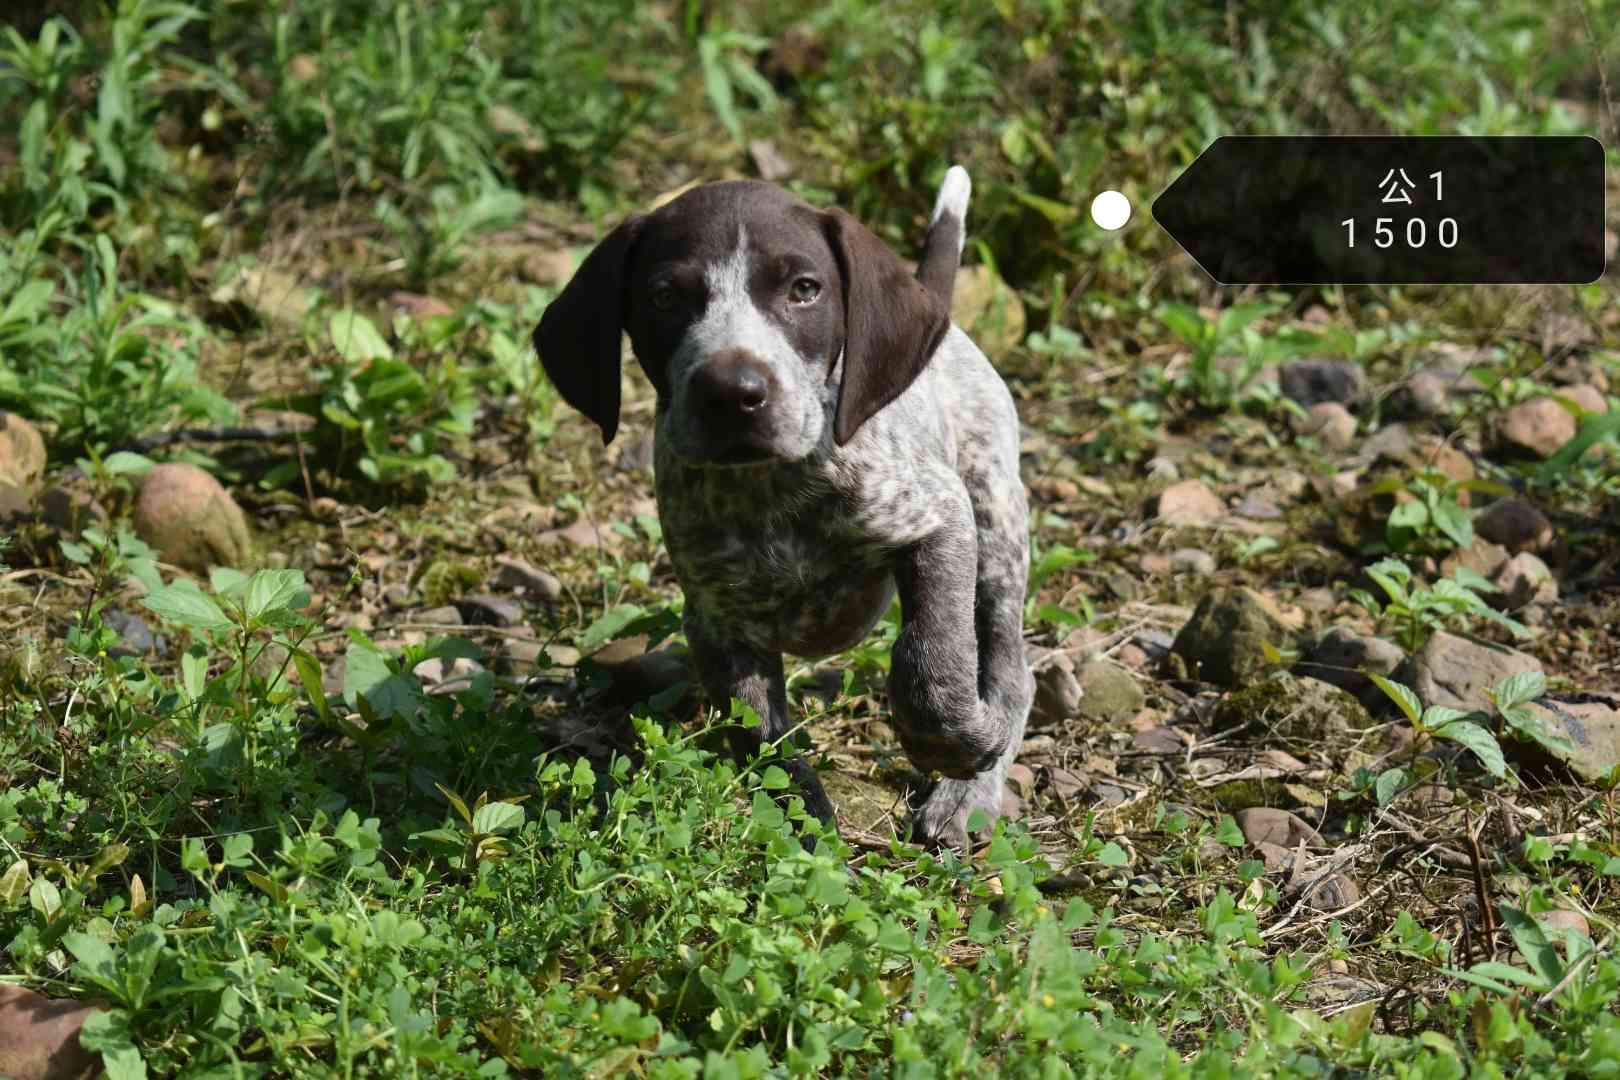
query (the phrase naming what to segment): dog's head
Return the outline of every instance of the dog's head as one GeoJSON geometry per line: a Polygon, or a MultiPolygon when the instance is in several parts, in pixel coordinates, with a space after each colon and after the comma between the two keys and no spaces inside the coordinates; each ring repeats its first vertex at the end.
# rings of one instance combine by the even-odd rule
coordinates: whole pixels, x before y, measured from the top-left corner
{"type": "Polygon", "coordinates": [[[688,462],[716,465],[803,459],[830,434],[839,446],[918,377],[949,325],[948,305],[921,285],[896,255],[872,233],[841,210],[819,211],[772,184],[736,180],[697,187],[651,213],[628,218],[596,247],[545,313],[533,338],[545,370],[565,400],[599,425],[606,443],[616,432],[620,408],[620,333],[629,332],[634,353],[654,387],[672,450],[688,462]]]}

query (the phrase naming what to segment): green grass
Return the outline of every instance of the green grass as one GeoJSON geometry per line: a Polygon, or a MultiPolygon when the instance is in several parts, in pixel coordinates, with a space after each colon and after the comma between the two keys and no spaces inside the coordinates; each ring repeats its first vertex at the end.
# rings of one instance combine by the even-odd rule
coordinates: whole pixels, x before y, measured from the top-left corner
{"type": "MultiPolygon", "coordinates": [[[[611,468],[540,375],[527,335],[578,250],[621,214],[691,179],[748,170],[747,142],[765,138],[792,159],[792,188],[845,206],[911,253],[944,167],[961,161],[975,178],[969,260],[993,265],[1022,298],[1029,332],[996,352],[1033,433],[1041,478],[1088,485],[1036,506],[1029,632],[1043,645],[1091,630],[1112,643],[1194,601],[1185,580],[1143,587],[1135,571],[1147,475],[1331,474],[1333,464],[1279,438],[1288,411],[1265,372],[1299,355],[1350,358],[1387,383],[1423,365],[1437,346],[1495,350],[1448,434],[1475,439],[1496,409],[1545,392],[1570,351],[1543,334],[1550,311],[1591,330],[1575,354],[1620,380],[1614,280],[1574,289],[1325,288],[1239,293],[1214,287],[1145,218],[1149,202],[1217,133],[1605,133],[1615,136],[1601,61],[1616,55],[1616,3],[1075,3],[559,3],[552,0],[199,4],[124,0],[0,26],[0,405],[39,424],[51,453],[49,484],[102,514],[11,518],[0,555],[0,979],[105,1006],[84,1036],[114,1076],[971,1076],[1613,1075],[1620,1056],[1619,833],[1614,787],[1580,787],[1502,756],[1534,735],[1507,694],[1492,720],[1413,716],[1430,740],[1394,761],[1326,735],[1313,788],[1367,900],[1334,914],[1305,905],[1298,882],[1254,859],[1218,791],[1156,766],[1119,725],[1064,730],[1042,768],[1114,761],[1134,794],[1121,808],[1043,792],[969,858],[906,846],[883,814],[815,847],[773,753],[744,767],[712,754],[720,722],[692,720],[678,690],[616,713],[581,669],[500,660],[508,637],[586,651],[625,635],[675,633],[680,603],[641,472],[611,468]],[[252,512],[267,564],[195,582],[158,562],[129,529],[131,489],[152,456],[214,470],[252,512]],[[412,632],[409,614],[480,589],[501,550],[548,562],[565,591],[509,628],[412,632]],[[1421,787],[1439,783],[1485,838],[1483,861],[1463,869],[1407,842],[1421,787]],[[232,426],[264,411],[299,414],[301,435],[263,444],[151,439],[180,428],[232,426]],[[532,533],[579,516],[603,523],[617,551],[537,551],[532,533]],[[1130,195],[1139,224],[1105,236],[1083,214],[1102,186],[1130,195]],[[118,621],[136,612],[168,639],[162,656],[121,655],[118,621]],[[453,693],[423,683],[420,664],[480,662],[453,693]],[[1584,911],[1592,935],[1542,930],[1535,917],[1558,907],[1584,911]],[[448,314],[396,315],[399,292],[441,300],[448,314]],[[770,51],[789,29],[811,44],[797,62],[770,51]],[[1500,932],[1481,931],[1475,881],[1483,881],[1500,932]]],[[[1335,505],[1286,518],[1279,536],[1195,538],[1251,582],[1290,592],[1326,587],[1341,601],[1375,545],[1410,555],[1377,612],[1413,644],[1450,619],[1481,628],[1504,618],[1421,568],[1473,536],[1463,488],[1412,465],[1363,490],[1418,496],[1365,527],[1335,505]]],[[[896,789],[910,777],[882,723],[888,623],[838,663],[839,694],[819,702],[812,669],[792,670],[796,714],[812,717],[823,771],[896,789]]],[[[1553,503],[1583,565],[1613,557],[1616,424],[1588,416],[1578,446],[1544,466],[1491,461],[1488,478],[1553,503]]],[[[1548,663],[1613,639],[1602,621],[1535,630],[1548,663]]],[[[1204,705],[1156,687],[1154,706],[1190,726],[1204,705]]],[[[1246,766],[1263,745],[1231,741],[1246,766]]]]}

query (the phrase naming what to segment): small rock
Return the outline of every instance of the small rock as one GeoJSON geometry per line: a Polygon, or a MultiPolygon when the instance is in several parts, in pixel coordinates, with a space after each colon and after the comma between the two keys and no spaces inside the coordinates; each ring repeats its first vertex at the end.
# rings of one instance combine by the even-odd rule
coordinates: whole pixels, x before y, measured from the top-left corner
{"type": "Polygon", "coordinates": [[[1292,851],[1302,842],[1309,846],[1324,846],[1324,840],[1317,830],[1293,813],[1279,809],[1264,807],[1256,807],[1236,811],[1234,818],[1246,841],[1251,844],[1271,843],[1292,851]]]}
{"type": "Polygon", "coordinates": [[[381,593],[381,598],[390,608],[401,609],[411,606],[413,596],[412,591],[407,585],[400,583],[395,583],[384,587],[381,593]]]}
{"type": "Polygon", "coordinates": [[[1404,463],[1413,450],[1413,438],[1410,430],[1405,424],[1393,423],[1385,426],[1365,439],[1361,451],[1369,458],[1376,461],[1381,459],[1398,463],[1404,463]]]}
{"type": "Polygon", "coordinates": [[[1164,489],[1153,501],[1149,514],[1169,524],[1197,525],[1213,523],[1226,514],[1225,504],[1202,481],[1194,479],[1176,482],[1164,489]]]}
{"type": "Polygon", "coordinates": [[[1344,405],[1331,401],[1311,405],[1304,417],[1296,421],[1296,434],[1318,438],[1324,449],[1333,452],[1343,452],[1354,445],[1357,428],[1357,421],[1344,405]]]}
{"type": "Polygon", "coordinates": [[[1006,782],[1011,787],[1023,798],[1027,799],[1033,796],[1035,785],[1035,772],[1028,766],[1019,762],[1015,762],[1008,766],[1006,774],[1006,782]]]}
{"type": "Polygon", "coordinates": [[[1133,751],[1160,754],[1179,754],[1184,752],[1187,745],[1176,730],[1165,726],[1155,726],[1136,733],[1131,740],[1131,747],[1133,751]]]}
{"type": "Polygon", "coordinates": [[[1479,642],[1443,631],[1436,631],[1423,648],[1403,666],[1400,681],[1408,684],[1425,705],[1442,705],[1467,711],[1490,708],[1485,692],[1512,675],[1541,670],[1541,665],[1535,658],[1512,648],[1479,642]]]}
{"type": "Polygon", "coordinates": [[[468,688],[474,676],[485,670],[483,666],[469,657],[432,657],[416,665],[412,672],[432,692],[452,692],[468,688]]]}
{"type": "Polygon", "coordinates": [[[96,1010],[71,999],[50,999],[19,986],[0,984],[0,1075],[16,1080],[87,1080],[102,1073],[101,1055],[83,1048],[79,1041],[79,1033],[85,1022],[96,1010]]]}
{"type": "Polygon", "coordinates": [[[120,641],[107,652],[110,657],[144,657],[165,655],[169,648],[165,637],[154,632],[142,617],[114,608],[106,608],[101,613],[103,624],[119,634],[120,641]]]}
{"type": "Polygon", "coordinates": [[[1072,502],[1080,497],[1080,486],[1074,481],[1057,477],[1039,477],[1029,482],[1029,490],[1032,497],[1041,502],[1053,503],[1072,502]]]}
{"type": "Polygon", "coordinates": [[[1172,552],[1169,557],[1169,570],[1174,573],[1195,576],[1207,576],[1215,572],[1217,565],[1214,556],[1202,549],[1192,548],[1183,548],[1172,552]]]}
{"type": "Polygon", "coordinates": [[[1076,674],[1081,693],[1077,706],[1076,715],[1083,719],[1104,722],[1118,722],[1133,716],[1144,706],[1145,696],[1136,679],[1123,667],[1107,659],[1092,659],[1084,663],[1076,674]]]}
{"type": "Polygon", "coordinates": [[[1246,493],[1234,510],[1238,515],[1253,520],[1266,521],[1280,519],[1284,514],[1268,496],[1258,490],[1246,493]]]}
{"type": "Polygon", "coordinates": [[[792,165],[771,140],[761,139],[752,139],[748,144],[749,155],[760,178],[771,183],[778,183],[790,176],[794,170],[792,165]]]}
{"type": "MultiPolygon", "coordinates": [[[[1445,439],[1433,434],[1425,434],[1415,438],[1409,458],[1410,463],[1426,470],[1437,471],[1454,485],[1466,484],[1476,479],[1477,472],[1470,456],[1445,439]]],[[[1471,492],[1465,488],[1459,488],[1452,493],[1460,506],[1469,506],[1471,492]]]]}
{"type": "Polygon", "coordinates": [[[1279,620],[1272,615],[1265,600],[1249,588],[1216,589],[1205,597],[1174,639],[1171,652],[1184,662],[1188,677],[1225,686],[1239,685],[1269,666],[1266,645],[1280,648],[1288,644],[1289,634],[1279,620]]]}
{"type": "Polygon", "coordinates": [[[1333,589],[1325,587],[1315,587],[1301,591],[1296,600],[1298,606],[1310,615],[1325,616],[1336,610],[1339,603],[1339,596],[1333,589]]]}
{"type": "Polygon", "coordinates": [[[1604,394],[1596,387],[1589,384],[1582,383],[1564,387],[1558,391],[1556,396],[1570,401],[1587,413],[1608,413],[1608,403],[1604,394]]]}
{"type": "Polygon", "coordinates": [[[1396,404],[1406,412],[1424,418],[1444,417],[1449,411],[1451,390],[1456,376],[1448,376],[1432,370],[1424,370],[1413,374],[1399,391],[1396,404]]]}
{"type": "Polygon", "coordinates": [[[1076,798],[1087,789],[1090,782],[1087,777],[1072,770],[1060,767],[1048,767],[1043,769],[1046,785],[1059,797],[1067,800],[1076,798]]]}
{"type": "Polygon", "coordinates": [[[454,309],[446,302],[438,298],[401,290],[389,294],[388,305],[396,311],[418,320],[434,317],[448,317],[454,315],[454,309]]]}
{"type": "Polygon", "coordinates": [[[1539,397],[1513,406],[1502,416],[1497,430],[1498,440],[1505,450],[1529,454],[1539,458],[1549,457],[1576,435],[1578,424],[1572,413],[1551,397],[1539,397]]]}
{"type": "Polygon", "coordinates": [[[1516,611],[1530,604],[1550,604],[1558,599],[1558,586],[1549,568],[1539,557],[1527,551],[1511,557],[1495,574],[1491,581],[1502,591],[1496,594],[1487,596],[1487,601],[1500,610],[1516,611]]]}
{"type": "Polygon", "coordinates": [[[556,576],[519,559],[503,556],[496,559],[498,569],[492,583],[494,588],[526,592],[538,599],[549,602],[558,599],[562,593],[562,584],[556,576]]]}
{"type": "Polygon", "coordinates": [[[460,609],[453,605],[443,605],[437,607],[421,610],[415,613],[409,622],[438,626],[461,626],[464,622],[460,609]]]}
{"type": "Polygon", "coordinates": [[[1391,678],[1406,659],[1404,651],[1392,642],[1374,636],[1362,634],[1347,626],[1334,626],[1325,631],[1309,651],[1308,658],[1295,666],[1295,674],[1317,679],[1346,691],[1371,711],[1379,711],[1387,701],[1385,695],[1368,677],[1368,672],[1391,678]]]}
{"type": "Polygon", "coordinates": [[[1375,726],[1369,710],[1347,691],[1316,678],[1278,673],[1235,690],[1216,706],[1210,721],[1213,730],[1225,731],[1247,726],[1268,744],[1282,744],[1304,749],[1317,749],[1328,735],[1356,735],[1375,726]]]}
{"type": "Polygon", "coordinates": [[[42,436],[34,425],[16,414],[0,410],[0,481],[30,494],[35,490],[44,473],[47,463],[46,449],[42,436]]]}
{"type": "Polygon", "coordinates": [[[1084,693],[1078,678],[1072,658],[1063,653],[1054,653],[1034,672],[1036,686],[1031,718],[1043,726],[1057,725],[1078,716],[1084,693]]]}
{"type": "Polygon", "coordinates": [[[539,662],[542,652],[550,653],[555,662],[555,653],[562,647],[556,646],[546,649],[541,641],[535,638],[519,637],[505,637],[500,645],[500,666],[505,673],[525,673],[539,662]]]}
{"type": "Polygon", "coordinates": [[[1364,391],[1365,375],[1360,365],[1349,361],[1327,360],[1300,360],[1281,365],[1278,375],[1279,386],[1283,395],[1307,408],[1324,403],[1350,405],[1360,400],[1364,391]]]}
{"type": "Polygon", "coordinates": [[[133,512],[134,531],[166,562],[203,574],[212,564],[238,568],[251,560],[251,541],[246,518],[237,503],[210,473],[190,464],[168,463],[155,466],[142,481],[133,512]]]}
{"type": "Polygon", "coordinates": [[[1506,497],[1492,503],[1477,515],[1474,521],[1476,535],[1505,548],[1510,554],[1527,551],[1539,554],[1547,551],[1555,545],[1556,538],[1552,524],[1545,514],[1532,503],[1517,497],[1506,497]]]}
{"type": "Polygon", "coordinates": [[[509,599],[485,594],[478,594],[457,599],[454,606],[459,610],[464,624],[509,627],[524,623],[524,613],[521,606],[509,599]]]}
{"type": "Polygon", "coordinates": [[[588,551],[600,548],[612,551],[622,546],[622,538],[613,530],[605,525],[601,526],[582,518],[568,526],[544,531],[536,537],[536,544],[542,548],[557,546],[588,551]]]}
{"type": "Polygon", "coordinates": [[[1336,911],[1350,906],[1361,899],[1361,891],[1354,881],[1343,873],[1334,872],[1321,881],[1309,886],[1304,895],[1304,900],[1309,907],[1319,911],[1336,911]]]}
{"type": "MultiPolygon", "coordinates": [[[[1620,764],[1620,697],[1598,694],[1545,696],[1529,707],[1548,730],[1567,739],[1574,746],[1571,754],[1548,750],[1585,781],[1593,783],[1605,781],[1620,764]]],[[[1515,742],[1511,749],[1517,752],[1537,752],[1527,744],[1515,742]]]]}
{"type": "Polygon", "coordinates": [[[1582,913],[1568,909],[1556,909],[1536,914],[1534,919],[1544,932],[1550,935],[1560,935],[1565,931],[1573,931],[1583,937],[1590,938],[1590,923],[1582,913]]]}
{"type": "Polygon", "coordinates": [[[1452,577],[1458,568],[1468,569],[1488,579],[1495,575],[1508,560],[1509,556],[1507,549],[1477,535],[1468,547],[1453,552],[1442,561],[1440,568],[1442,577],[1452,577]]]}

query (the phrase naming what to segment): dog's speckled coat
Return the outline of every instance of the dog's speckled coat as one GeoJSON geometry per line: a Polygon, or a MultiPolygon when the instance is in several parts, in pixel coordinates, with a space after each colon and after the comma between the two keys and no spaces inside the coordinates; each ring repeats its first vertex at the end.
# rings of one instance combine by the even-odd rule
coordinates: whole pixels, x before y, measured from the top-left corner
{"type": "MultiPolygon", "coordinates": [[[[790,731],[781,655],[821,656],[851,647],[869,633],[898,589],[904,621],[891,656],[890,694],[894,728],[915,765],[946,774],[922,803],[913,825],[923,837],[961,845],[972,809],[999,815],[1005,771],[1019,747],[1033,692],[1020,627],[1028,572],[1027,509],[1018,470],[1019,426],[1011,396],[983,353],[948,317],[949,287],[960,251],[968,188],[966,174],[953,168],[941,193],[917,278],[881,241],[840,211],[819,212],[775,186],[749,181],[705,185],[622,225],[596,249],[542,319],[535,345],[563,396],[612,435],[617,425],[620,329],[628,330],[637,357],[656,389],[656,489],[664,538],[686,596],[686,632],[705,688],[716,705],[740,697],[763,718],[761,728],[738,735],[740,754],[790,731]]],[[[835,814],[812,770],[800,760],[793,769],[809,810],[830,823],[835,814]]]]}

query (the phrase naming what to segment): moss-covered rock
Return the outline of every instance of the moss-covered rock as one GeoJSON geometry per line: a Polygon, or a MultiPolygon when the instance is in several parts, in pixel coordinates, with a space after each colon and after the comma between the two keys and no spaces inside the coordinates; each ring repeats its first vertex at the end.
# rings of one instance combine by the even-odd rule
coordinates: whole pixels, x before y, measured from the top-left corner
{"type": "Polygon", "coordinates": [[[1304,749],[1319,747],[1326,740],[1356,735],[1373,726],[1375,722],[1364,706],[1350,693],[1315,678],[1279,673],[1231,693],[1218,705],[1212,718],[1212,726],[1220,732],[1249,724],[1263,742],[1284,747],[1298,746],[1304,749]]]}
{"type": "Polygon", "coordinates": [[[1122,666],[1107,659],[1093,658],[1083,663],[1075,674],[1083,692],[1075,713],[1082,719],[1102,722],[1121,722],[1135,716],[1145,705],[1145,695],[1134,677],[1122,666]]]}
{"type": "Polygon", "coordinates": [[[1272,612],[1270,601],[1250,589],[1240,587],[1218,589],[1206,595],[1177,635],[1170,651],[1180,658],[1187,677],[1226,686],[1238,686],[1254,678],[1270,665],[1267,646],[1277,651],[1291,644],[1291,634],[1272,612]]]}

